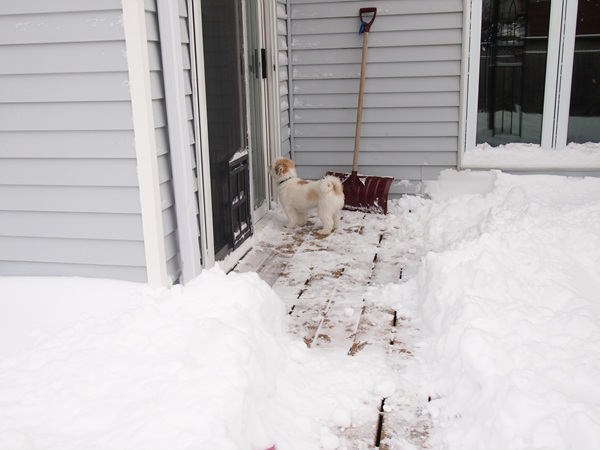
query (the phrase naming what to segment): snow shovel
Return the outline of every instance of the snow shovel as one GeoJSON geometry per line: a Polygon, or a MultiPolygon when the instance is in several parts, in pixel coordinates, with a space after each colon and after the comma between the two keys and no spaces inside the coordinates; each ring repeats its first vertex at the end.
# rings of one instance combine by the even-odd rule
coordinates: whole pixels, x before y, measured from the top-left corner
{"type": "Polygon", "coordinates": [[[345,197],[345,204],[344,209],[369,213],[387,214],[387,207],[388,193],[394,177],[383,177],[360,175],[357,172],[364,92],[365,74],[368,44],[368,34],[376,16],[377,7],[370,8],[360,8],[359,15],[361,23],[360,34],[364,33],[361,68],[361,72],[355,137],[353,167],[351,173],[328,172],[327,175],[332,175],[341,179],[345,197]],[[373,14],[369,22],[363,21],[363,14],[372,14],[373,14]]]}

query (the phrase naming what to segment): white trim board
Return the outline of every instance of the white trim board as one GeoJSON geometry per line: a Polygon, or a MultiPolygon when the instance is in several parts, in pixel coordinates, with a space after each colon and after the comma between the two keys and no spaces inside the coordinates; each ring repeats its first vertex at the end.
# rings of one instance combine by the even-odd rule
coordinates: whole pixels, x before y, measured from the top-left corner
{"type": "Polygon", "coordinates": [[[169,126],[169,140],[177,223],[177,230],[179,241],[179,250],[181,257],[181,283],[187,283],[201,272],[201,262],[199,236],[199,226],[196,216],[197,202],[195,192],[195,184],[193,164],[191,157],[191,144],[188,128],[188,123],[185,99],[186,98],[178,3],[170,0],[158,0],[157,3],[166,101],[167,119],[169,126]]]}
{"type": "Polygon", "coordinates": [[[147,282],[152,287],[168,286],[169,282],[164,237],[157,153],[152,103],[150,73],[144,4],[144,0],[128,0],[123,2],[123,23],[125,36],[131,100],[140,197],[146,262],[147,282]]]}
{"type": "Polygon", "coordinates": [[[190,42],[192,57],[192,74],[195,87],[194,114],[197,119],[195,133],[199,145],[196,149],[197,155],[199,191],[199,209],[201,225],[201,241],[202,259],[204,268],[212,268],[215,264],[214,237],[214,229],[212,215],[212,197],[210,171],[210,157],[209,150],[207,108],[203,45],[201,0],[188,0],[188,13],[192,18],[190,26],[192,37],[190,42]]]}

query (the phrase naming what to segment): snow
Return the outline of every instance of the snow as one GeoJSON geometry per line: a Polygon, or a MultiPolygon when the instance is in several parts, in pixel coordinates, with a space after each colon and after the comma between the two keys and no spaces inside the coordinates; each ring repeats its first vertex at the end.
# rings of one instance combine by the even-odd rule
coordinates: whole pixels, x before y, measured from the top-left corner
{"type": "Polygon", "coordinates": [[[245,157],[249,154],[249,149],[247,148],[243,148],[245,149],[239,149],[229,160],[229,164],[231,164],[245,157]]]}
{"type": "MultiPolygon", "coordinates": [[[[73,278],[0,278],[0,449],[270,449],[348,449],[340,431],[372,421],[366,403],[374,395],[386,398],[385,415],[401,414],[399,397],[408,385],[430,418],[427,446],[434,449],[593,449],[600,439],[600,179],[536,175],[511,175],[498,171],[448,171],[426,186],[430,198],[408,196],[390,202],[386,220],[395,247],[406,255],[402,281],[369,288],[369,300],[392,308],[421,331],[412,337],[413,356],[400,369],[374,345],[352,356],[324,347],[309,348],[289,331],[284,302],[256,273],[226,274],[216,266],[186,285],[154,291],[144,284],[73,278]]],[[[390,449],[410,448],[390,431],[384,441],[390,449]]],[[[359,312],[347,306],[342,313],[350,317],[359,312]]],[[[276,233],[278,225],[264,227],[264,233],[276,233]]],[[[358,252],[361,242],[351,242],[358,252]]]]}
{"type": "Polygon", "coordinates": [[[366,400],[380,385],[388,391],[393,376],[378,353],[368,352],[354,358],[325,351],[308,351],[306,345],[285,334],[286,313],[282,302],[256,274],[228,274],[215,267],[183,287],[176,286],[169,290],[152,291],[143,285],[83,279],[5,278],[0,281],[2,293],[2,326],[13,323],[12,330],[21,329],[21,338],[14,340],[10,331],[2,339],[0,369],[0,449],[58,448],[143,449],[187,448],[236,449],[266,449],[276,444],[278,449],[337,448],[336,426],[361,423],[366,400]],[[39,305],[44,305],[44,316],[51,327],[47,330],[39,320],[31,323],[26,312],[35,317],[39,305]],[[71,304],[80,311],[95,310],[86,314],[62,314],[71,304]],[[50,305],[64,305],[53,311],[50,305]]]}
{"type": "Polygon", "coordinates": [[[412,207],[411,232],[418,236],[417,241],[428,248],[418,275],[394,292],[398,309],[420,321],[423,331],[420,361],[414,361],[414,376],[426,376],[424,382],[432,398],[428,408],[433,420],[430,442],[433,448],[500,449],[540,448],[557,449],[593,449],[600,441],[600,270],[600,179],[549,176],[512,176],[499,172],[447,172],[428,187],[432,200],[412,207]],[[414,310],[405,311],[411,302],[414,310]]]}
{"type": "Polygon", "coordinates": [[[493,167],[503,169],[517,169],[546,168],[560,170],[579,170],[600,169],[600,144],[591,142],[581,144],[571,143],[561,150],[546,150],[535,144],[512,143],[493,147],[488,144],[479,144],[472,150],[466,151],[463,155],[462,163],[464,167],[475,168],[486,168],[493,167]]]}

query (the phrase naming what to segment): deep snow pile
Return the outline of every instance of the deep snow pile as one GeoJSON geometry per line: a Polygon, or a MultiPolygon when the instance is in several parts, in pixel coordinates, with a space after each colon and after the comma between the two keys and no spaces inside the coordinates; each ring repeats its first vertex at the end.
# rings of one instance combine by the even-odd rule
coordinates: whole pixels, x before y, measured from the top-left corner
{"type": "Polygon", "coordinates": [[[403,198],[395,211],[402,216],[405,232],[412,236],[412,244],[426,255],[417,276],[387,294],[387,301],[422,325],[424,340],[419,356],[411,365],[415,380],[426,374],[422,388],[433,397],[428,407],[434,424],[429,436],[431,448],[471,449],[596,449],[600,440],[600,180],[545,176],[513,176],[498,172],[446,172],[428,186],[431,200],[403,198]]]}
{"type": "Polygon", "coordinates": [[[255,274],[226,274],[217,268],[207,271],[184,287],[154,292],[142,285],[99,280],[26,278],[1,278],[0,327],[14,325],[0,344],[0,449],[268,449],[276,442],[278,450],[338,448],[337,430],[373,420],[365,402],[383,386],[387,390],[393,381],[381,355],[371,351],[354,358],[325,351],[308,351],[304,343],[291,340],[285,333],[286,312],[280,298],[255,274]],[[19,327],[35,331],[33,335],[15,332],[19,327]],[[37,307],[45,311],[43,315],[36,314],[37,307]],[[79,312],[68,311],[69,303],[79,312]],[[29,328],[28,314],[35,323],[29,328]]]}
{"type": "MultiPolygon", "coordinates": [[[[498,172],[446,172],[427,187],[431,198],[405,197],[391,203],[386,221],[397,237],[390,239],[405,265],[402,282],[370,288],[369,299],[393,308],[423,334],[400,334],[415,357],[406,357],[401,364],[376,346],[367,346],[353,358],[339,351],[307,347],[286,332],[287,315],[279,297],[254,274],[225,274],[216,267],[185,286],[155,292],[143,285],[102,280],[47,278],[0,278],[0,449],[207,449],[296,450],[352,448],[338,430],[372,424],[372,397],[387,396],[388,427],[411,420],[402,403],[426,407],[432,418],[428,444],[431,449],[593,449],[600,441],[600,179],[547,176],[513,176],[498,172]]],[[[388,449],[415,448],[390,431],[386,432],[388,449]]]]}

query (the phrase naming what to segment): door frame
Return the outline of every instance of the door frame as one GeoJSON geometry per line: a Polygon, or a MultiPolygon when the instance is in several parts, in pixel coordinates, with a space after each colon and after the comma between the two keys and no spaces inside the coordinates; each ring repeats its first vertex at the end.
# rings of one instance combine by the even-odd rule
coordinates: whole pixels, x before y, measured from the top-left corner
{"type": "MultiPolygon", "coordinates": [[[[266,45],[266,56],[270,66],[266,72],[272,76],[267,76],[267,118],[269,125],[269,137],[270,145],[266,160],[268,170],[270,166],[277,158],[281,156],[281,114],[280,91],[279,64],[279,51],[278,44],[279,40],[278,27],[278,23],[277,0],[265,0],[265,23],[267,40],[266,45]]],[[[267,177],[268,183],[268,191],[269,209],[271,203],[275,198],[275,186],[269,174],[267,177]]]]}
{"type": "MultiPolygon", "coordinates": [[[[248,49],[247,29],[250,18],[248,12],[247,1],[254,1],[261,12],[257,26],[259,30],[261,47],[265,49],[266,56],[265,60],[266,64],[265,70],[267,76],[262,89],[260,127],[264,149],[253,149],[252,144],[251,134],[248,139],[250,152],[263,151],[264,165],[261,169],[265,172],[265,202],[257,209],[254,203],[254,184],[251,185],[252,205],[252,216],[254,225],[261,221],[270,209],[274,198],[274,193],[272,180],[269,174],[269,168],[271,164],[281,153],[280,107],[279,98],[278,50],[277,17],[277,0],[242,0],[244,12],[244,48],[248,49]]],[[[250,121],[257,119],[252,116],[249,81],[246,79],[246,99],[248,123],[248,132],[251,133],[250,121]]],[[[246,73],[250,76],[250,63],[247,50],[245,56],[246,73]]],[[[250,169],[252,178],[256,169],[253,164],[250,169]]]]}
{"type": "Polygon", "coordinates": [[[202,20],[201,0],[188,0],[188,15],[191,19],[190,24],[190,50],[192,81],[196,89],[193,89],[193,98],[194,132],[196,139],[196,145],[198,184],[198,200],[199,206],[202,264],[204,268],[212,268],[215,264],[214,229],[212,214],[212,196],[208,131],[208,122],[206,88],[204,65],[204,50],[202,20]]]}
{"type": "MultiPolygon", "coordinates": [[[[202,267],[209,268],[216,264],[214,241],[214,225],[212,217],[212,197],[208,132],[207,103],[204,64],[202,25],[202,0],[188,0],[190,22],[190,51],[192,58],[192,79],[195,88],[193,106],[196,142],[198,185],[198,196],[200,224],[202,267]]],[[[264,125],[265,141],[269,143],[263,148],[267,188],[266,202],[263,210],[257,212],[254,208],[253,187],[251,187],[251,204],[253,227],[263,218],[270,208],[274,198],[272,181],[268,171],[269,164],[281,153],[280,124],[279,86],[277,42],[277,0],[263,0],[265,4],[263,17],[266,55],[269,66],[267,72],[266,96],[264,125]]],[[[227,256],[228,265],[232,265],[251,248],[252,240],[248,239],[237,249],[227,256]]],[[[246,122],[246,132],[249,133],[250,114],[248,81],[244,80],[244,91],[246,122]]],[[[246,28],[247,12],[246,2],[251,0],[241,0],[243,19],[243,49],[247,48],[246,28]]],[[[248,63],[247,52],[243,51],[243,63],[245,72],[248,73],[248,63]]],[[[251,175],[254,168],[251,164],[251,175]]]]}

